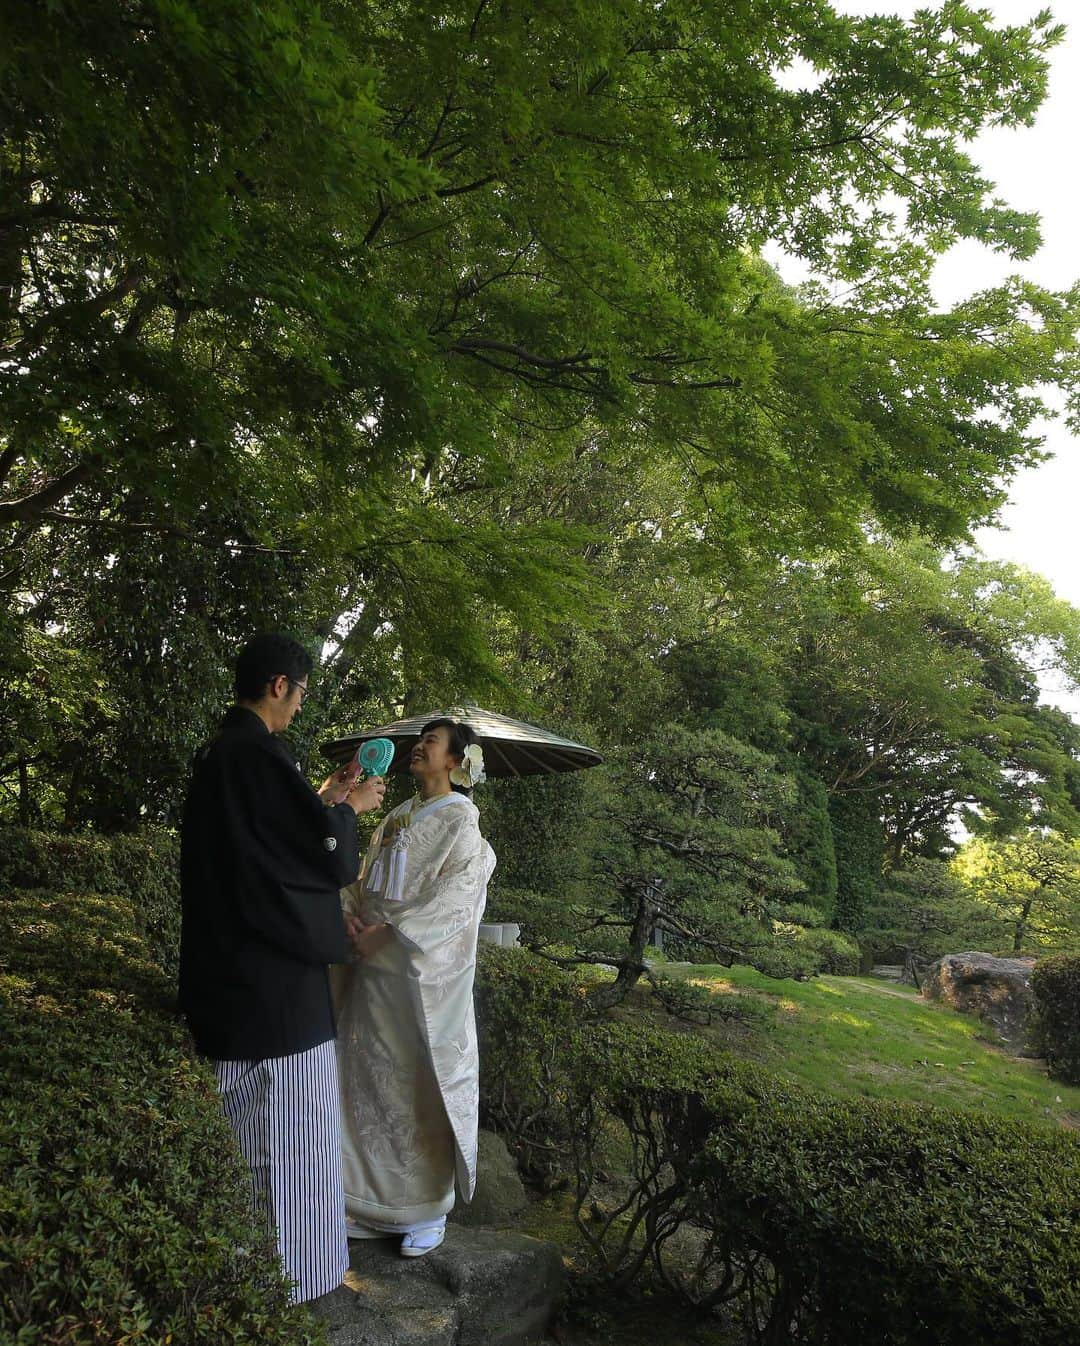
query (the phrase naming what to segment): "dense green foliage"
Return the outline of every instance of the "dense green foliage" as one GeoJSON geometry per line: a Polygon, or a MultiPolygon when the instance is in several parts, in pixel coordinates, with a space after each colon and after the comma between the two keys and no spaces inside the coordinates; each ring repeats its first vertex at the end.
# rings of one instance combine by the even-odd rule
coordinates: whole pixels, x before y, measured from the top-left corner
{"type": "Polygon", "coordinates": [[[522,952],[481,943],[479,947],[476,999],[481,1065],[481,1121],[513,1140],[519,1165],[536,1180],[559,1171],[559,1147],[552,1144],[557,1138],[564,1149],[570,1139],[557,1120],[558,1099],[565,1086],[566,1061],[573,1053],[576,1034],[584,1018],[584,997],[569,978],[547,961],[522,952]]]}
{"type": "Polygon", "coordinates": [[[831,804],[830,814],[838,874],[835,920],[839,929],[854,932],[862,928],[873,890],[882,872],[880,805],[872,792],[849,792],[836,795],[831,804]]]}
{"type": "Polygon", "coordinates": [[[1012,954],[1072,952],[1080,948],[1080,839],[1034,826],[1027,831],[1002,838],[979,838],[967,843],[956,857],[953,869],[1002,929],[1000,944],[1012,954]]]}
{"type": "Polygon", "coordinates": [[[176,835],[161,830],[132,835],[119,834],[104,838],[92,835],[60,835],[11,827],[0,827],[0,891],[22,888],[117,897],[131,910],[139,935],[145,939],[149,955],[167,974],[175,974],[178,966],[180,924],[179,851],[176,835]]]}
{"type": "MultiPolygon", "coordinates": [[[[1045,581],[1013,565],[991,562],[963,551],[947,554],[917,538],[901,541],[878,539],[857,551],[791,570],[775,603],[789,629],[791,699],[802,753],[811,760],[831,795],[872,794],[884,826],[887,862],[895,868],[907,854],[936,854],[948,846],[950,826],[959,815],[972,830],[1005,833],[1023,825],[1038,811],[1041,825],[1075,829],[1080,791],[1077,727],[1062,713],[1040,704],[1037,669],[1053,669],[1069,681],[1080,673],[1080,613],[1054,596],[1045,581]]],[[[860,850],[856,823],[850,843],[860,850]]]]}
{"type": "Polygon", "coordinates": [[[950,852],[957,817],[994,837],[1049,824],[1068,837],[1080,827],[1077,727],[1039,702],[1036,665],[1080,678],[1080,617],[1033,575],[956,550],[970,524],[990,517],[1013,470],[1038,457],[1036,388],[1074,389],[1077,300],[1015,281],[936,313],[927,280],[940,252],[968,236],[1024,257],[1037,245],[1035,221],[1000,204],[963,147],[981,125],[1030,122],[1059,32],[1046,18],[1002,30],[963,3],[901,21],[839,18],[823,0],[715,15],[686,0],[639,5],[399,9],[142,0],[127,9],[10,5],[0,21],[0,661],[0,818],[27,826],[111,832],[176,821],[191,759],[229,697],[227,662],[254,626],[290,627],[310,643],[319,667],[292,745],[315,777],[325,737],[467,695],[596,741],[612,758],[602,780],[492,791],[490,822],[502,863],[492,906],[571,955],[618,957],[632,977],[657,918],[690,956],[733,956],[792,973],[820,966],[794,928],[862,930],[886,869],[950,852]],[[770,242],[811,264],[819,280],[793,291],[761,259],[770,242]],[[694,794],[686,741],[698,734],[724,787],[694,794]],[[683,744],[663,771],[664,740],[683,744]]]}
{"type": "MultiPolygon", "coordinates": [[[[117,829],[175,819],[187,766],[228,694],[223,666],[252,625],[293,626],[321,653],[322,675],[297,743],[306,756],[322,734],[470,692],[617,737],[633,710],[659,724],[649,664],[701,621],[752,611],[745,577],[859,545],[868,521],[952,540],[993,511],[1011,472],[1038,456],[1036,387],[1073,388],[1075,300],[1015,280],[940,314],[929,301],[929,268],[951,241],[973,236],[1020,257],[1037,246],[1035,220],[1001,204],[963,147],[983,124],[1028,124],[1045,90],[1048,53],[1061,34],[1046,17],[1008,29],[960,2],[912,20],[840,18],[825,1],[711,11],[687,0],[603,5],[408,6],[144,0],[128,5],[18,2],[0,18],[0,652],[14,675],[0,689],[3,808],[22,823],[117,829]],[[560,706],[565,654],[628,652],[638,634],[638,654],[581,705],[560,706]],[[793,293],[760,259],[768,241],[811,263],[823,280],[793,293]],[[800,60],[815,77],[793,88],[800,60]]],[[[818,836],[813,885],[829,900],[827,844],[818,836]]]]}
{"type": "Polygon", "coordinates": [[[915,856],[910,858],[901,869],[890,870],[875,890],[859,940],[875,963],[898,964],[917,969],[946,954],[964,949],[978,949],[996,953],[1008,949],[1008,933],[997,911],[974,895],[968,885],[947,865],[938,860],[915,856]]]}
{"type": "Polygon", "coordinates": [[[1080,956],[1059,955],[1039,962],[1033,970],[1032,983],[1038,1010],[1039,1035],[1051,1074],[1071,1084],[1080,1084],[1080,956]]]}
{"type": "MultiPolygon", "coordinates": [[[[1001,847],[1016,828],[1054,824],[1065,838],[1078,827],[1078,730],[1066,716],[1041,704],[1035,668],[1049,663],[1068,681],[1080,675],[1079,615],[1027,572],[912,540],[867,542],[860,549],[740,579],[734,594],[720,599],[692,575],[662,603],[623,542],[612,540],[606,564],[618,572],[626,610],[649,611],[649,622],[540,647],[548,656],[518,669],[539,701],[603,747],[616,745],[609,768],[578,781],[494,788],[477,796],[507,869],[496,878],[495,899],[501,916],[522,921],[533,944],[572,943],[581,956],[611,953],[601,937],[631,930],[637,904],[605,887],[605,863],[627,834],[650,877],[678,867],[709,864],[694,848],[662,860],[647,840],[659,835],[650,823],[682,812],[686,824],[669,838],[677,850],[690,835],[694,771],[663,740],[710,743],[717,771],[727,759],[717,744],[735,745],[759,766],[726,801],[727,819],[765,819],[773,854],[788,861],[805,890],[785,892],[775,872],[766,892],[737,866],[738,847],[728,848],[735,885],[708,878],[709,911],[679,901],[670,928],[683,955],[696,959],[725,956],[720,943],[763,966],[776,961],[776,923],[840,927],[900,961],[973,945],[1004,950],[1013,942],[1001,919],[1020,886],[1000,885],[1000,901],[960,873],[943,875],[960,819],[988,846],[1001,847]],[[658,754],[670,758],[643,794],[621,763],[658,754]],[[702,934],[709,927],[714,953],[681,935],[678,924],[702,934]]],[[[1059,885],[1057,944],[1037,920],[1021,922],[1031,949],[1070,948],[1069,894],[1059,885]]],[[[637,873],[623,847],[619,876],[637,873]]],[[[1047,889],[1033,909],[1049,911],[1047,889]]]]}
{"type": "MultiPolygon", "coordinates": [[[[298,1346],[323,1339],[321,1331],[302,1309],[290,1307],[277,1256],[251,1222],[249,1184],[217,1101],[213,1077],[196,1062],[185,1034],[172,1014],[169,984],[145,951],[138,912],[130,900],[69,887],[32,891],[12,890],[0,885],[0,1072],[7,1083],[0,1104],[0,1222],[4,1232],[0,1265],[0,1340],[26,1346],[100,1342],[188,1343],[298,1346]]],[[[71,854],[72,869],[92,877],[103,872],[109,857],[84,850],[71,854]]]]}
{"type": "MultiPolygon", "coordinates": [[[[791,937],[795,952],[803,954],[806,959],[799,970],[808,973],[820,972],[835,975],[854,975],[859,971],[860,959],[860,945],[849,935],[839,930],[795,925],[791,937]]],[[[795,969],[779,975],[796,976],[795,969]]],[[[782,936],[787,933],[782,924],[779,932],[782,936]]],[[[782,938],[779,942],[782,949],[784,942],[782,938]]]]}
{"type": "Polygon", "coordinates": [[[818,909],[823,920],[831,921],[836,913],[838,878],[835,835],[829,812],[828,793],[822,781],[800,762],[794,770],[795,797],[780,823],[785,846],[807,891],[807,899],[818,909]]]}
{"type": "Polygon", "coordinates": [[[754,1342],[888,1343],[892,1346],[976,1346],[1000,1336],[1065,1345],[1074,1339],[1077,1297],[1080,1149],[1074,1135],[934,1108],[838,1099],[781,1081],[759,1066],[737,1061],[698,1038],[657,1031],[640,1022],[579,1028],[567,1048],[576,992],[567,979],[560,998],[550,972],[524,954],[501,950],[484,964],[486,1034],[490,1047],[483,1089],[491,1114],[517,1140],[513,1116],[500,1102],[519,1085],[515,1070],[502,1074],[518,1039],[520,1007],[527,1002],[529,1050],[549,1053],[556,1075],[518,1099],[534,1147],[540,1126],[576,1179],[582,1232],[608,1274],[628,1283],[650,1265],[669,1287],[706,1309],[726,1305],[754,1342]],[[630,1186],[615,1207],[603,1203],[603,1173],[629,1160],[630,1186]],[[696,1256],[688,1261],[686,1240],[694,1229],[696,1256]]]}
{"type": "MultiPolygon", "coordinates": [[[[705,7],[692,0],[405,5],[223,0],[12,0],[0,18],[0,823],[0,884],[75,893],[86,924],[52,897],[15,900],[21,965],[5,971],[6,1052],[34,1087],[5,1123],[32,1184],[41,1158],[86,1153],[52,1194],[37,1186],[14,1207],[65,1331],[83,1279],[100,1293],[105,1335],[136,1337],[153,1296],[181,1287],[159,1314],[194,1339],[274,1340],[276,1287],[251,1284],[233,1185],[208,1198],[206,1083],[183,1083],[167,1158],[152,1162],[182,1047],[160,1012],[136,1009],[136,927],[171,970],[176,954],[175,843],[161,832],[147,849],[125,833],[176,823],[192,756],[229,698],[229,659],[255,627],[289,628],[309,643],[319,667],[291,742],[313,776],[325,738],[469,696],[599,744],[610,765],[572,781],[500,783],[478,798],[501,861],[491,907],[554,957],[618,967],[587,1008],[629,991],[658,923],[678,953],[748,961],[779,976],[855,970],[854,943],[926,957],[959,939],[1044,951],[1080,943],[1074,849],[1080,830],[1080,729],[1039,700],[1038,670],[1080,682],[1080,616],[1037,578],[967,551],[969,528],[992,517],[1017,469],[1039,460],[1042,400],[1076,403],[1080,290],[1054,295],[1016,277],[941,312],[930,297],[932,265],[961,238],[1025,258],[1038,246],[1037,221],[1001,202],[966,150],[983,127],[1030,124],[1046,88],[1048,54],[1062,34],[1046,13],[1014,28],[959,0],[900,19],[840,17],[825,0],[705,7]],[[208,1201],[203,1271],[192,1270],[193,1230],[169,1224],[157,1182],[208,1201]],[[59,1201],[82,1202],[102,1241],[100,1277],[61,1222],[59,1201]],[[769,244],[810,265],[816,279],[794,290],[762,259],[769,244]],[[65,1105],[64,1060],[91,1124],[85,1143],[65,1105]],[[958,819],[977,837],[945,875],[958,819]],[[59,940],[73,942],[70,985],[59,976],[59,940]],[[141,1184],[115,1185],[111,1149],[141,1184]]],[[[1054,1343],[1076,1317],[1061,1192],[1072,1193],[1072,1150],[895,1110],[871,1114],[783,1091],[753,1071],[696,1059],[683,1044],[598,1037],[557,978],[493,956],[486,964],[486,1108],[540,1174],[601,1114],[631,1127],[643,1164],[663,1154],[680,1187],[671,1212],[718,1221],[705,1297],[734,1295],[761,1339],[972,1341],[988,1330],[1054,1343]],[[598,1092],[590,1100],[563,1071],[567,1040],[593,1043],[598,1092]],[[975,1224],[979,1183],[992,1187],[987,1237],[975,1224]],[[917,1313],[897,1310],[899,1286],[910,1285],[917,1313]]],[[[664,1243],[649,1215],[661,1169],[640,1169],[647,1248],[664,1243]]]]}

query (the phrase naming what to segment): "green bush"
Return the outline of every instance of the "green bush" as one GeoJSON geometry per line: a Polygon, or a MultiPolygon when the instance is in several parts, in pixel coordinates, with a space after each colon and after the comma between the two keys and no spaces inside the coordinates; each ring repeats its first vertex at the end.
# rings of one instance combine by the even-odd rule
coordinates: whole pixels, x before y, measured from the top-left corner
{"type": "MultiPolygon", "coordinates": [[[[1080,1148],[1074,1137],[936,1109],[871,1101],[843,1101],[784,1083],[758,1067],[715,1052],[700,1040],[623,1025],[597,1030],[577,1051],[579,1135],[603,1135],[606,1117],[620,1120],[634,1142],[633,1188],[627,1210],[590,1230],[609,1267],[629,1280],[650,1258],[669,1284],[703,1305],[729,1304],[741,1314],[748,1339],[763,1343],[828,1343],[832,1346],[978,1346],[995,1339],[1072,1346],[1080,1305],[1080,1148]],[[700,1230],[698,1261],[691,1271],[667,1257],[668,1240],[678,1226],[700,1230]]],[[[583,1164],[585,1202],[592,1172],[583,1164]]]]}
{"type": "Polygon", "coordinates": [[[566,1062],[573,1057],[572,1043],[584,1014],[584,991],[569,977],[542,957],[523,950],[479,945],[476,994],[481,1069],[480,1084],[482,1122],[500,1132],[515,1151],[521,1166],[539,1180],[549,1179],[564,1167],[567,1142],[563,1093],[566,1062]]]}
{"type": "Polygon", "coordinates": [[[171,975],[178,967],[180,922],[179,865],[179,842],[175,834],[161,829],[135,834],[120,834],[107,837],[89,834],[58,834],[5,826],[0,829],[0,892],[13,888],[119,895],[131,901],[139,929],[155,961],[171,975]]]}
{"type": "Polygon", "coordinates": [[[1038,1018],[1038,1029],[1051,1076],[1067,1083],[1080,1085],[1080,957],[1073,955],[1059,955],[1042,960],[1036,964],[1032,974],[1032,987],[1036,999],[1038,1018]]]}
{"type": "Polygon", "coordinates": [[[789,923],[788,918],[793,914],[784,910],[785,921],[776,926],[773,944],[754,956],[753,965],[767,976],[805,980],[820,973],[835,975],[856,975],[859,970],[859,946],[852,937],[840,931],[789,923]]]}
{"type": "Polygon", "coordinates": [[[1073,1346],[1080,1317],[1080,1145],[1075,1137],[927,1107],[836,1099],[783,1081],[758,1065],[733,1058],[697,1035],[665,1032],[638,1021],[591,1024],[573,1010],[579,992],[573,980],[520,951],[488,950],[481,980],[482,1084],[487,1106],[505,1120],[507,1096],[519,1110],[511,1119],[576,1179],[579,1228],[603,1271],[628,1286],[648,1268],[686,1300],[740,1318],[744,1338],[761,1346],[866,1346],[980,1346],[996,1340],[1073,1346]],[[605,1206],[613,1164],[627,1170],[616,1205],[605,1206]]]}
{"type": "MultiPolygon", "coordinates": [[[[138,1341],[150,1345],[296,1346],[325,1339],[307,1310],[289,1305],[281,1266],[249,1215],[249,1183],[230,1131],[221,1115],[211,1074],[191,1056],[185,1033],[170,1012],[171,988],[144,949],[135,908],[126,898],[100,894],[16,891],[0,894],[0,1069],[7,1085],[0,1108],[0,1341],[25,1346],[71,1346],[138,1341]]],[[[72,852],[87,862],[101,854],[92,847],[72,852]]]]}
{"type": "Polygon", "coordinates": [[[802,945],[814,951],[818,959],[818,971],[829,975],[852,976],[859,974],[860,950],[854,939],[840,931],[821,929],[806,929],[799,940],[802,945]]]}
{"type": "Polygon", "coordinates": [[[820,957],[814,949],[801,940],[802,931],[786,933],[781,929],[771,943],[755,949],[749,961],[751,966],[766,976],[775,979],[810,980],[820,969],[820,957]]]}
{"type": "Polygon", "coordinates": [[[650,984],[655,995],[664,1009],[674,1016],[688,1021],[709,1024],[715,1022],[760,1024],[770,1018],[770,1011],[757,998],[736,994],[717,994],[708,987],[682,977],[666,975],[661,968],[653,970],[649,977],[650,984]]]}

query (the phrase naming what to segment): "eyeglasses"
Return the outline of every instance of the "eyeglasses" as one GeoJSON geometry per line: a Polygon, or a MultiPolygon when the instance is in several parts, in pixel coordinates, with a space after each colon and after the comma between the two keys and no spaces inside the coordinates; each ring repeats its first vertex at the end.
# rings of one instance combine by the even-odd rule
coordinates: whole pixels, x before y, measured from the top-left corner
{"type": "Polygon", "coordinates": [[[300,690],[300,704],[303,705],[309,693],[307,684],[291,678],[285,674],[277,674],[271,681],[272,684],[276,684],[278,678],[284,677],[290,688],[295,688],[300,690]]]}

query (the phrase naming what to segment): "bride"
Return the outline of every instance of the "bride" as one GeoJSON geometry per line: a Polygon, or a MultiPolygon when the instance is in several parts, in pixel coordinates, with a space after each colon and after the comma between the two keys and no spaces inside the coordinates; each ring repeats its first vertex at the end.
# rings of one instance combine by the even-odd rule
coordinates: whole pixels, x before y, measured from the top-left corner
{"type": "Polygon", "coordinates": [[[350,1238],[401,1234],[401,1254],[416,1258],[441,1244],[456,1191],[468,1202],[475,1187],[478,1096],[478,1061],[472,996],[478,929],[496,856],[479,831],[479,812],[466,793],[483,778],[483,756],[470,727],[449,719],[435,719],[424,727],[408,763],[419,792],[388,815],[372,838],[358,881],[343,893],[344,908],[364,926],[357,943],[362,963],[338,970],[338,1068],[342,1098],[343,1170],[350,1238]]]}

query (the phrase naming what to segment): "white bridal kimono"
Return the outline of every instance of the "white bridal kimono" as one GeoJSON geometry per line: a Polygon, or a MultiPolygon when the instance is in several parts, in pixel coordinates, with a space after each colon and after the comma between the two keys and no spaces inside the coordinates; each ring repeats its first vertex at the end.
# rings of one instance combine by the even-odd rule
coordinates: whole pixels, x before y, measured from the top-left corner
{"type": "Polygon", "coordinates": [[[343,905],[370,923],[388,922],[395,935],[370,961],[336,970],[344,1186],[348,1220],[372,1228],[413,1226],[440,1219],[454,1206],[455,1183],[464,1200],[470,1200],[475,1186],[478,1110],[478,1057],[472,997],[478,929],[496,856],[479,831],[477,807],[457,793],[423,804],[415,798],[391,812],[373,836],[358,882],[343,891],[343,905]],[[399,827],[390,846],[381,846],[385,831],[399,827]]]}

